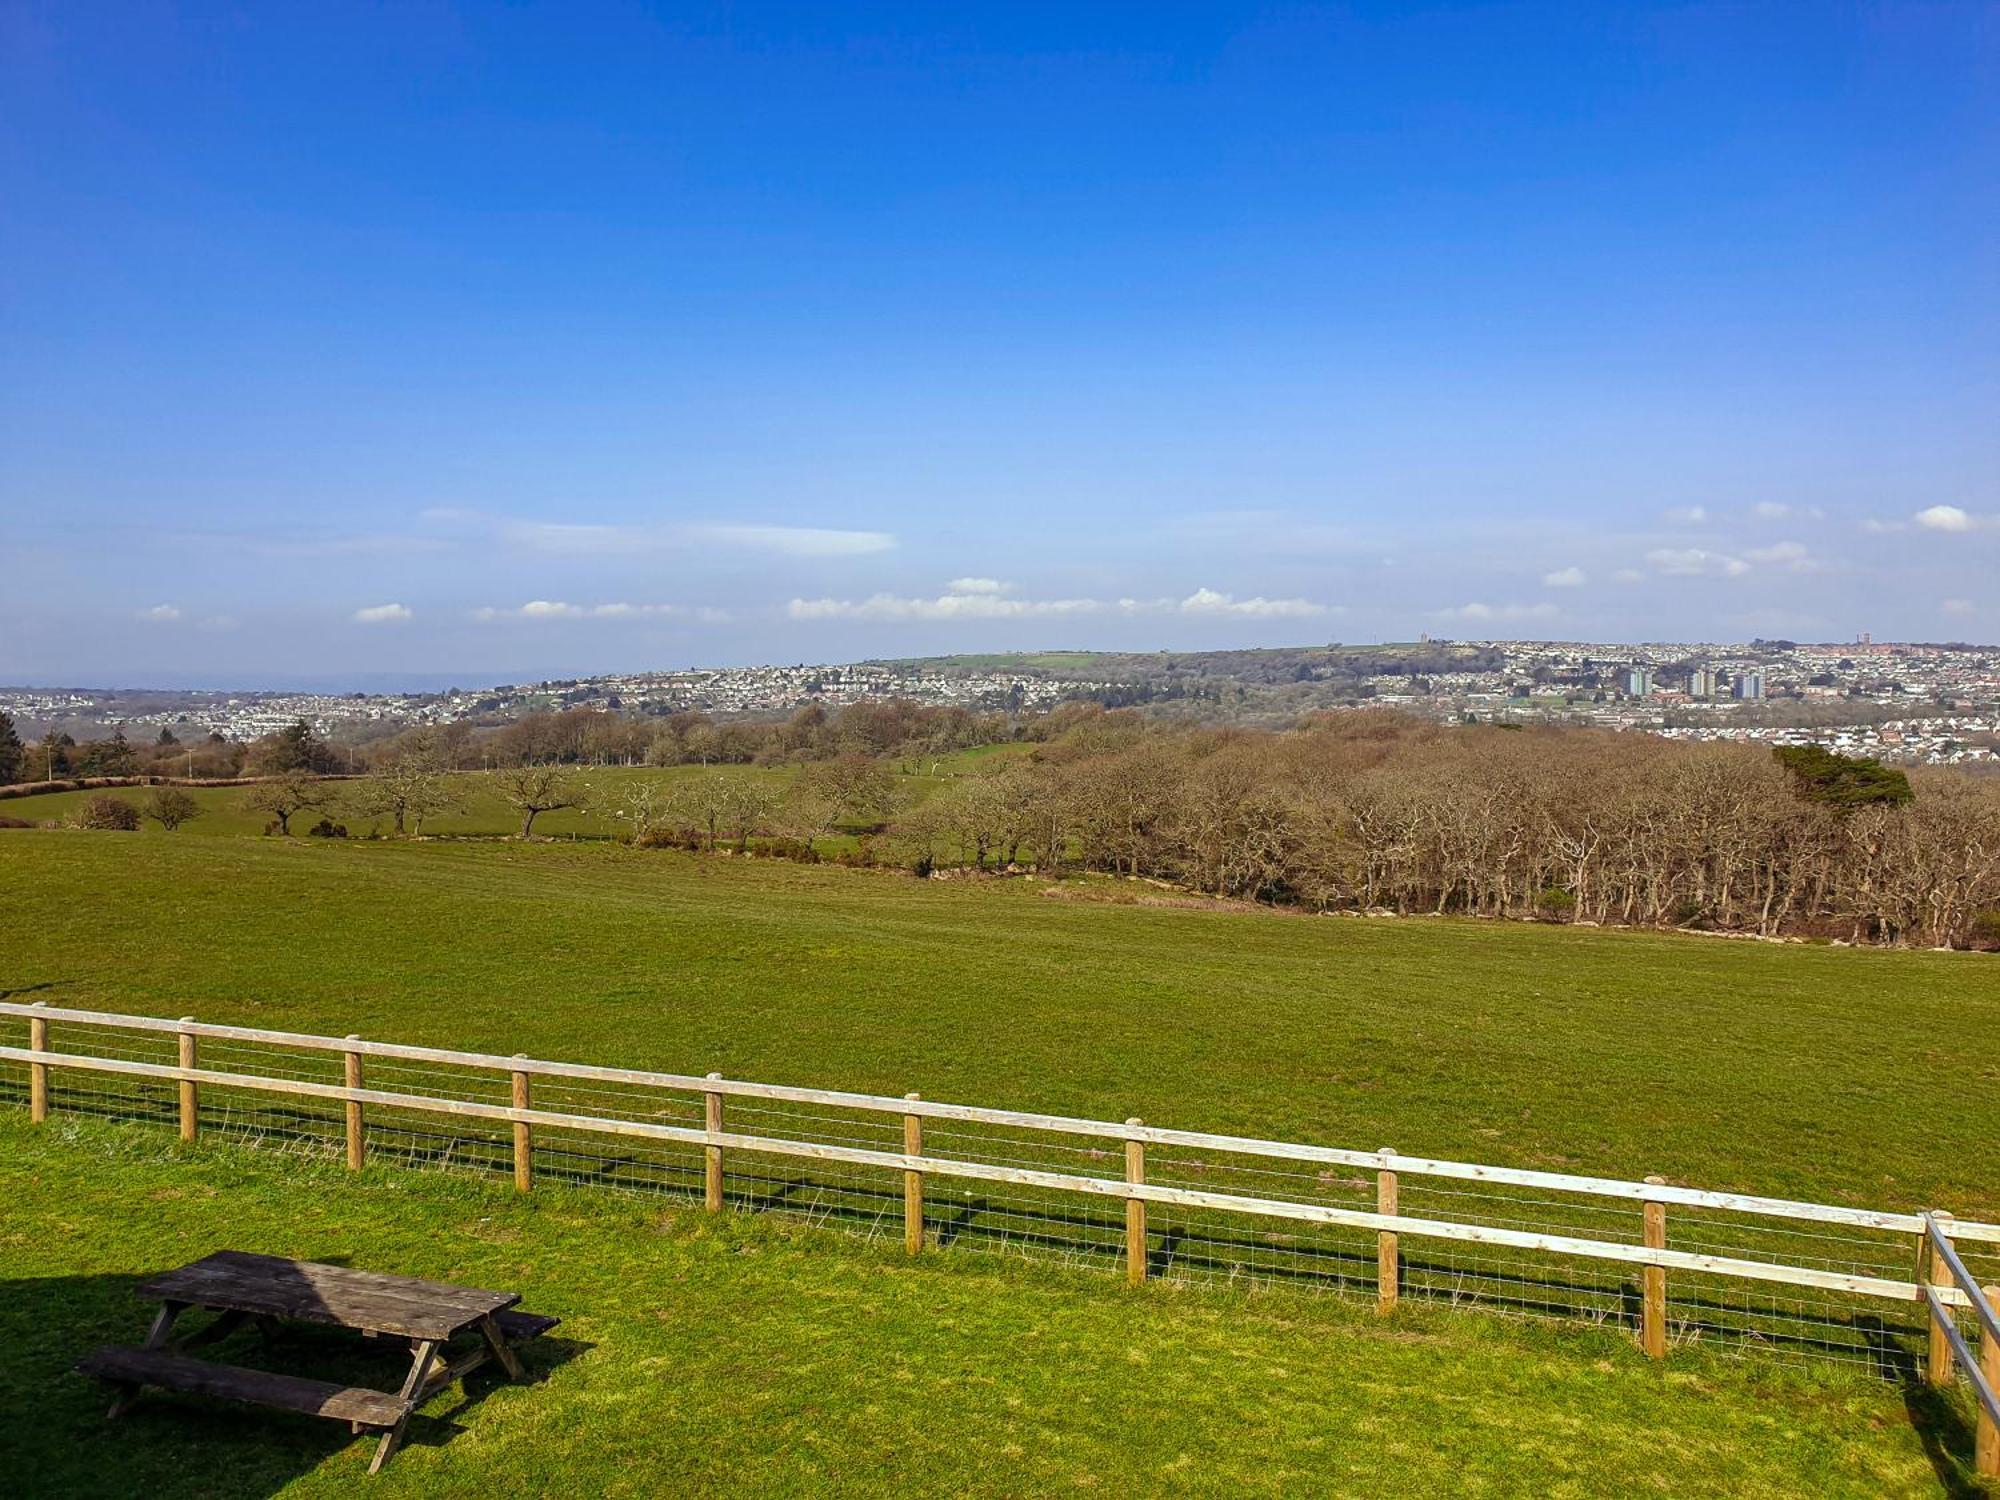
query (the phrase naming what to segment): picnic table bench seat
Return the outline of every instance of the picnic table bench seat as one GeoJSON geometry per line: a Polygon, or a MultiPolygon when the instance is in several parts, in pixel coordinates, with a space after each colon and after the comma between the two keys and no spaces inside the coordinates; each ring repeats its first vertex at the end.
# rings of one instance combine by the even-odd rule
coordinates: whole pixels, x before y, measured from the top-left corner
{"type": "Polygon", "coordinates": [[[167,1349],[152,1350],[116,1345],[97,1348],[80,1362],[77,1370],[109,1383],[132,1386],[150,1386],[357,1423],[370,1428],[391,1428],[410,1411],[411,1403],[392,1393],[364,1387],[345,1387],[329,1382],[217,1363],[167,1349]]]}
{"type": "Polygon", "coordinates": [[[156,1387],[346,1421],[357,1431],[382,1432],[370,1472],[378,1472],[399,1444],[411,1414],[436,1392],[493,1359],[515,1380],[525,1376],[514,1349],[559,1325],[559,1318],[518,1309],[519,1295],[237,1251],[222,1251],[146,1281],[136,1291],[162,1304],[143,1346],[109,1345],[88,1354],[76,1368],[117,1388],[110,1416],[120,1415],[145,1387],[156,1387]],[[354,1330],[370,1337],[406,1340],[413,1360],[400,1390],[391,1392],[211,1362],[189,1352],[216,1340],[249,1319],[269,1332],[284,1322],[299,1322],[354,1330]],[[220,1314],[206,1328],[177,1342],[170,1337],[179,1314],[197,1306],[220,1314]],[[458,1334],[474,1334],[475,1346],[451,1358],[446,1345],[458,1334]]]}

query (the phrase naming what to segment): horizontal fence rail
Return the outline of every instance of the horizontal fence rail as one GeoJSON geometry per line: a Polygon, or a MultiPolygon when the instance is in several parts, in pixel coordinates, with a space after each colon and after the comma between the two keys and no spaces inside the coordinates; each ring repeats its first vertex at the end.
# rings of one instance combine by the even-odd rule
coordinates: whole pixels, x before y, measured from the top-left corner
{"type": "Polygon", "coordinates": [[[1932,1378],[1966,1372],[1987,1426],[1994,1394],[1956,1321],[1969,1314],[1987,1359],[2000,1347],[1994,1310],[1954,1242],[2000,1264],[2000,1224],[1745,1194],[1340,1148],[896,1097],[556,1061],[2,1001],[0,1017],[27,1021],[26,1046],[0,1045],[0,1064],[26,1067],[31,1114],[47,1118],[53,1079],[92,1076],[172,1087],[149,1107],[194,1139],[205,1096],[268,1095],[335,1106],[324,1137],[358,1168],[377,1132],[417,1137],[411,1118],[460,1120],[475,1134],[432,1143],[432,1152],[532,1183],[537,1165],[586,1161],[585,1139],[654,1144],[669,1156],[612,1164],[723,1207],[730,1197],[726,1164],[785,1160],[862,1173],[813,1183],[767,1172],[738,1177],[735,1200],[757,1208],[833,1202],[872,1225],[900,1222],[908,1249],[955,1241],[963,1224],[992,1215],[1025,1245],[1045,1243],[1121,1258],[1133,1280],[1200,1267],[1213,1273],[1371,1290],[1386,1311],[1402,1293],[1634,1322],[1647,1353],[1664,1356],[1670,1338],[1733,1334],[1769,1344],[1825,1342],[1887,1362],[1895,1332],[1864,1311],[1867,1304],[1908,1304],[1930,1329],[1932,1378]],[[1666,1273],[1690,1275],[1715,1291],[1686,1294],[1671,1322],[1666,1273]],[[1548,1266],[1637,1268],[1637,1289],[1548,1266]],[[157,1059],[119,1052],[118,1035],[136,1033],[161,1050],[157,1059]],[[982,1184],[1017,1195],[966,1200],[982,1184]],[[1425,1259],[1424,1245],[1468,1260],[1425,1259]],[[318,1056],[320,1076],[297,1072],[318,1056]]]}

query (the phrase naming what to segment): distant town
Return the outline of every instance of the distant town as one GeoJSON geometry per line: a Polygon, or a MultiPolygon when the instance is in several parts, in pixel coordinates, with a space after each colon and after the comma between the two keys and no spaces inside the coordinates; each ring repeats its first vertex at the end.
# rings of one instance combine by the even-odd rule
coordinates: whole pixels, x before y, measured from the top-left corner
{"type": "Polygon", "coordinates": [[[1332,645],[1198,653],[1033,652],[836,664],[685,669],[409,694],[237,693],[34,687],[0,687],[0,706],[25,734],[209,735],[244,741],[303,720],[324,736],[363,742],[420,723],[503,723],[531,712],[582,706],[642,715],[780,716],[812,703],[834,706],[892,697],[982,712],[1035,711],[1084,700],[1166,716],[1274,724],[1306,712],[1376,706],[1450,720],[1588,725],[1682,739],[1814,743],[1903,763],[1961,764],[2000,761],[2000,646],[1876,643],[1866,636],[1838,645],[1759,640],[1745,645],[1421,640],[1387,645],[1332,645]]]}

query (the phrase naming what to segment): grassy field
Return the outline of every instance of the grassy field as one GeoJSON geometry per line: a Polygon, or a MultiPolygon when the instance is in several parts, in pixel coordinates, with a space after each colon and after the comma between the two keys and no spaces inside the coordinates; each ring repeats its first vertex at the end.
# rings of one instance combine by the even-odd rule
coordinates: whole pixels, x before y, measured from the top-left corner
{"type": "MultiPolygon", "coordinates": [[[[1834,949],[1461,921],[1351,920],[1076,899],[1132,889],[1109,883],[954,882],[589,844],[357,843],[0,831],[1,989],[19,999],[874,1091],[1367,1147],[1890,1207],[1947,1206],[1964,1216],[2000,1217],[1990,1146],[2000,1129],[2000,964],[1985,955],[1834,949]]],[[[43,1141],[0,1112],[0,1168],[9,1181],[0,1275],[43,1283],[71,1312],[0,1373],[9,1397],[82,1342],[137,1332],[122,1291],[136,1271],[226,1240],[430,1273],[556,1289],[590,1349],[552,1373],[546,1390],[495,1394],[448,1444],[417,1448],[396,1484],[533,1490],[597,1432],[608,1454],[639,1454],[659,1425],[633,1494],[741,1477],[750,1492],[890,1488],[879,1454],[905,1444],[914,1488],[1019,1495],[1096,1482],[1143,1490],[1387,1493],[1937,1493],[1960,1483],[1963,1423],[1911,1424],[1898,1388],[1866,1375],[1678,1353],[1663,1375],[1645,1369],[1621,1333],[1552,1333],[1414,1306],[1386,1327],[1342,1299],[1161,1288],[1128,1297],[1111,1277],[958,1251],[905,1268],[887,1247],[734,1215],[713,1224],[614,1195],[540,1191],[525,1205],[473,1182],[371,1168],[359,1191],[254,1154],[203,1145],[183,1164],[151,1128],[65,1124],[43,1141]]],[[[353,1473],[324,1436],[268,1458],[309,1492],[353,1473]]],[[[148,1417],[121,1462],[170,1470],[184,1425],[148,1417]]],[[[49,1453],[91,1403],[69,1380],[33,1440],[49,1453]]],[[[268,1433],[235,1440],[254,1467],[268,1433]]]]}
{"type": "MultiPolygon", "coordinates": [[[[371,1169],[358,1180],[266,1150],[173,1147],[129,1127],[59,1124],[40,1130],[1,1114],[0,1452],[17,1493],[61,1497],[339,1495],[587,1495],[1052,1494],[1472,1496],[1883,1496],[1936,1494],[1963,1484],[1963,1444],[1928,1447],[1896,1388],[1824,1370],[1689,1357],[1658,1371],[1619,1338],[1415,1308],[1388,1324],[1343,1299],[1146,1288],[977,1253],[937,1253],[915,1263],[851,1238],[766,1217],[667,1209],[624,1195],[543,1188],[525,1199],[478,1179],[371,1169]],[[147,1314],[131,1290],[150,1270],[207,1252],[221,1237],[280,1253],[528,1290],[533,1306],[566,1322],[529,1355],[534,1385],[475,1384],[434,1399],[380,1479],[362,1476],[370,1448],[334,1424],[151,1396],[108,1433],[100,1393],[66,1367],[96,1342],[136,1340],[147,1314]]],[[[403,1359],[306,1331],[266,1352],[246,1334],[220,1345],[221,1357],[384,1384],[403,1359]]]]}
{"type": "MultiPolygon", "coordinates": [[[[710,774],[743,779],[783,789],[798,775],[797,767],[726,766],[657,768],[587,767],[579,773],[591,788],[592,805],[580,810],[561,810],[539,816],[536,835],[557,838],[603,838],[628,830],[613,813],[632,785],[646,781],[669,783],[710,774]]],[[[521,816],[507,807],[478,773],[467,773],[458,781],[464,797],[456,809],[426,821],[425,834],[447,837],[515,835],[521,816]]],[[[247,787],[194,787],[189,790],[203,814],[175,832],[178,837],[261,836],[269,816],[246,808],[247,787]]],[[[903,762],[895,784],[909,802],[918,803],[952,778],[972,773],[995,758],[1020,753],[1023,748],[1006,744],[903,762]]],[[[73,818],[85,802],[99,796],[117,797],[143,809],[150,792],[143,787],[42,794],[0,801],[0,816],[40,822],[61,822],[73,818]]],[[[345,825],[354,838],[392,831],[389,820],[354,810],[360,783],[345,780],[329,783],[336,802],[328,809],[295,816],[292,831],[299,836],[323,815],[345,825]]],[[[159,825],[144,820],[140,832],[164,837],[159,825]]],[[[853,841],[835,836],[829,846],[853,841]]]]}

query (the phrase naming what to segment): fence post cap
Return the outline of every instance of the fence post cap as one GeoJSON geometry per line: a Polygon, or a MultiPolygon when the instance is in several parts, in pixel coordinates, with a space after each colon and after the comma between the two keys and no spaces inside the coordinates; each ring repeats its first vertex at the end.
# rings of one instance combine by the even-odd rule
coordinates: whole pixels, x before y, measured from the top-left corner
{"type": "Polygon", "coordinates": [[[906,1101],[920,1101],[921,1097],[920,1093],[912,1091],[907,1093],[903,1096],[906,1101]]]}
{"type": "Polygon", "coordinates": [[[30,1008],[46,1008],[48,1003],[44,1000],[37,1000],[30,1003],[30,1008]]]}
{"type": "Polygon", "coordinates": [[[711,1080],[720,1080],[724,1075],[719,1071],[711,1071],[704,1076],[711,1080]]]}
{"type": "Polygon", "coordinates": [[[362,1039],[360,1034],[356,1033],[350,1033],[345,1036],[344,1040],[351,1041],[358,1041],[362,1039]]]}
{"type": "Polygon", "coordinates": [[[1127,1127],[1138,1127],[1143,1126],[1144,1122],[1140,1117],[1130,1117],[1124,1122],[1127,1127]]]}
{"type": "Polygon", "coordinates": [[[1377,1154],[1384,1157],[1392,1157],[1396,1155],[1395,1148],[1388,1146],[1378,1147],[1377,1154]]]}
{"type": "Polygon", "coordinates": [[[1666,1185],[1666,1178],[1659,1175],[1647,1175],[1643,1181],[1648,1185],[1666,1185]]]}
{"type": "Polygon", "coordinates": [[[1944,1210],[1929,1210],[1926,1215],[1933,1219],[1946,1220],[1950,1220],[1955,1217],[1950,1211],[1944,1210]]]}

